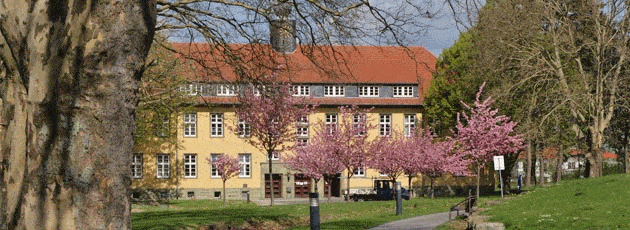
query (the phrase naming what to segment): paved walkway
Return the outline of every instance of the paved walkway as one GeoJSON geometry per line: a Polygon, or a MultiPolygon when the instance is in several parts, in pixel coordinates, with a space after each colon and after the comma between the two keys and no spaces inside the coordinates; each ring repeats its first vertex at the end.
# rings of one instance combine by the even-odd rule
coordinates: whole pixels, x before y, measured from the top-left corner
{"type": "Polygon", "coordinates": [[[438,213],[421,216],[411,218],[407,219],[390,222],[376,227],[368,230],[429,230],[433,229],[439,225],[444,223],[448,221],[449,217],[449,212],[444,212],[442,213],[438,213]]]}
{"type": "MultiPolygon", "coordinates": [[[[274,205],[282,205],[301,204],[309,204],[310,202],[309,198],[299,198],[285,199],[278,198],[274,199],[274,205]]],[[[344,199],[340,197],[331,197],[330,202],[328,198],[319,198],[319,203],[333,203],[344,202],[344,199]]],[[[270,204],[270,199],[266,198],[268,199],[254,200],[251,201],[261,206],[269,206],[270,204]]]]}

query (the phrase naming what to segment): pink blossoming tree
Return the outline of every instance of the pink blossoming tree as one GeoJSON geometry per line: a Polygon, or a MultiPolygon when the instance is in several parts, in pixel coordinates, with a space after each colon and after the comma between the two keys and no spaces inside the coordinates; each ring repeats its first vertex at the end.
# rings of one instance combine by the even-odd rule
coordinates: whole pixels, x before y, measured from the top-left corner
{"type": "Polygon", "coordinates": [[[514,129],[518,123],[512,121],[509,117],[502,115],[498,115],[498,110],[491,107],[494,101],[489,97],[481,102],[481,96],[485,83],[480,88],[473,107],[463,103],[465,108],[469,110],[470,114],[464,113],[458,114],[457,119],[457,140],[462,144],[462,153],[468,156],[475,162],[477,169],[477,198],[479,195],[480,172],[487,162],[491,161],[493,156],[509,154],[517,154],[518,151],[526,147],[521,136],[514,133],[514,129]],[[459,116],[464,118],[463,122],[459,116]]]}
{"type": "Polygon", "coordinates": [[[368,110],[361,110],[355,105],[349,107],[345,106],[339,107],[340,111],[339,116],[339,123],[327,124],[321,120],[316,129],[316,137],[310,145],[320,146],[328,152],[330,158],[336,160],[346,171],[346,191],[349,191],[346,195],[346,200],[349,201],[349,197],[350,179],[359,168],[367,166],[367,157],[369,149],[368,131],[377,127],[366,120],[368,110]]]}
{"type": "MultiPolygon", "coordinates": [[[[336,158],[332,153],[333,152],[326,143],[327,135],[317,135],[310,139],[311,143],[306,146],[295,148],[295,154],[291,156],[286,156],[284,159],[289,168],[304,173],[306,176],[315,180],[315,191],[317,191],[317,183],[323,178],[330,185],[335,175],[340,172],[343,171],[344,167],[336,158]]],[[[331,186],[328,187],[329,199],[331,194],[331,186]]]]}
{"type": "Polygon", "coordinates": [[[469,175],[469,171],[470,160],[466,158],[466,156],[460,152],[455,151],[456,141],[454,140],[435,141],[428,131],[422,137],[418,137],[417,146],[417,151],[416,155],[417,159],[416,163],[418,166],[419,172],[427,176],[430,181],[430,185],[431,197],[434,198],[434,183],[436,179],[441,177],[446,174],[457,175],[469,175]]]}
{"type": "Polygon", "coordinates": [[[382,174],[386,174],[389,178],[389,179],[395,183],[398,177],[404,174],[405,166],[413,164],[415,157],[413,157],[414,153],[413,149],[408,149],[408,138],[406,137],[400,132],[394,130],[391,135],[378,138],[371,143],[369,160],[368,164],[371,168],[376,169],[382,174]]]}
{"type": "Polygon", "coordinates": [[[217,170],[217,171],[221,177],[223,184],[223,198],[224,204],[226,201],[226,190],[225,185],[227,180],[239,174],[240,168],[239,164],[238,159],[225,155],[221,155],[213,161],[207,157],[206,159],[213,168],[217,170]]]}
{"type": "MultiPolygon", "coordinates": [[[[301,117],[307,116],[315,111],[315,106],[308,104],[304,98],[296,97],[292,96],[290,84],[282,83],[278,78],[276,73],[262,80],[263,85],[251,86],[257,90],[246,90],[240,93],[239,98],[240,105],[235,108],[238,119],[244,121],[248,127],[248,133],[250,138],[245,139],[248,143],[266,153],[268,159],[270,183],[273,177],[272,160],[274,152],[280,152],[288,150],[292,147],[291,143],[294,143],[296,134],[295,123],[301,117]]],[[[274,194],[274,190],[272,185],[271,187],[270,201],[273,206],[274,194]]],[[[237,133],[242,132],[241,127],[237,126],[232,130],[237,133]]]]}

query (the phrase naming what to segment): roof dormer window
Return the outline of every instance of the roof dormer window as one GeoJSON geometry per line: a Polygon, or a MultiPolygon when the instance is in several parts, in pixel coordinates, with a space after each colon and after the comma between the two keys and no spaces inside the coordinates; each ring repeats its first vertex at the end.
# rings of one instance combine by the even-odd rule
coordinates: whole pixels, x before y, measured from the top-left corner
{"type": "Polygon", "coordinates": [[[219,85],[217,89],[217,95],[220,96],[234,96],[236,95],[235,88],[233,85],[219,85]]]}
{"type": "Polygon", "coordinates": [[[379,97],[379,87],[377,86],[360,86],[358,90],[359,92],[359,96],[362,97],[379,97]]]}
{"type": "Polygon", "coordinates": [[[413,87],[411,86],[394,86],[393,91],[393,96],[396,97],[413,97],[413,87]]]}
{"type": "Polygon", "coordinates": [[[324,86],[324,96],[331,97],[341,97],[345,96],[345,93],[344,86],[338,85],[327,85],[329,86],[324,86]]]}

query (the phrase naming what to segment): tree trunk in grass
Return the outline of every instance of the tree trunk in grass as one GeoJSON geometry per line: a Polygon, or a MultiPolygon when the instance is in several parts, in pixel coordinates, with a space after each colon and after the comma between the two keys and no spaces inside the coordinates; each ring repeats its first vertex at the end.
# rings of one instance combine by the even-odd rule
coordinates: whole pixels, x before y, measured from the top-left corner
{"type": "Polygon", "coordinates": [[[561,147],[560,150],[558,152],[556,168],[556,183],[558,183],[560,182],[562,178],[562,174],[563,156],[563,150],[561,147]]]}
{"type": "Polygon", "coordinates": [[[223,180],[223,201],[224,205],[226,202],[226,198],[227,194],[226,193],[226,185],[225,187],[226,180],[223,180]]]}
{"type": "Polygon", "coordinates": [[[346,201],[348,202],[350,199],[350,178],[352,177],[352,173],[354,173],[350,171],[352,170],[348,170],[347,177],[347,182],[346,180],[347,188],[346,201]]]}
{"type": "Polygon", "coordinates": [[[270,206],[273,206],[274,200],[274,195],[273,176],[272,171],[273,173],[272,166],[273,151],[268,151],[267,156],[268,154],[268,158],[269,176],[270,194],[270,206]]]}
{"type": "Polygon", "coordinates": [[[411,181],[412,181],[412,176],[410,175],[408,175],[408,188],[409,190],[410,198],[413,197],[414,194],[413,193],[411,181]]]}
{"type": "Polygon", "coordinates": [[[526,175],[527,175],[525,179],[525,186],[531,186],[532,184],[532,178],[534,173],[535,175],[535,170],[532,170],[532,146],[532,142],[531,140],[527,141],[529,142],[527,148],[527,162],[526,175]]]}
{"type": "Polygon", "coordinates": [[[128,194],[131,177],[129,167],[131,160],[138,83],[153,36],[156,17],[156,1],[106,1],[90,2],[72,0],[60,1],[0,1],[0,165],[0,229],[131,229],[131,204],[128,194]]]}
{"type": "Polygon", "coordinates": [[[483,164],[482,164],[478,166],[477,171],[477,184],[476,195],[477,199],[479,199],[480,191],[480,181],[481,173],[481,169],[483,166],[483,164]]]}

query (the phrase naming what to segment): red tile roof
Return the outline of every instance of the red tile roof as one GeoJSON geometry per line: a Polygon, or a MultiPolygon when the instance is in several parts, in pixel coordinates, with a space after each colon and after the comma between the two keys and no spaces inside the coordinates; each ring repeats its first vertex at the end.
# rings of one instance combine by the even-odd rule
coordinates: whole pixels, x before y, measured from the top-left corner
{"type": "MultiPolygon", "coordinates": [[[[427,92],[432,73],[435,69],[436,57],[428,51],[422,47],[366,46],[299,46],[295,52],[287,54],[282,54],[272,51],[268,45],[255,45],[231,44],[229,49],[213,46],[203,43],[173,43],[174,48],[178,51],[180,56],[195,60],[198,71],[190,80],[216,82],[234,81],[238,79],[235,73],[239,71],[241,78],[255,79],[269,74],[275,70],[279,75],[281,79],[296,83],[332,83],[375,84],[418,84],[420,98],[336,98],[332,99],[322,98],[316,99],[323,103],[335,103],[344,104],[348,102],[360,104],[380,103],[409,104],[419,105],[427,92]]],[[[217,102],[221,103],[224,99],[216,98],[217,102]]]]}
{"type": "Polygon", "coordinates": [[[617,155],[614,153],[606,151],[607,152],[604,152],[602,156],[603,156],[604,159],[617,159],[617,155]]]}

